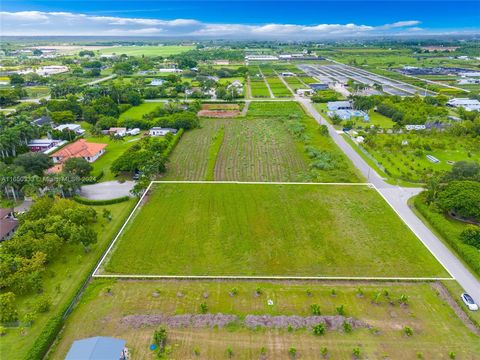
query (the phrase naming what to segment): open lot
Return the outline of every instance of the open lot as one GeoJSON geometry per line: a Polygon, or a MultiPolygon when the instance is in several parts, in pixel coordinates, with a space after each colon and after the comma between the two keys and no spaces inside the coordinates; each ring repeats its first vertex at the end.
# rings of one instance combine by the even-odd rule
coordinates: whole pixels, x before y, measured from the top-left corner
{"type": "Polygon", "coordinates": [[[376,191],[365,186],[314,185],[310,184],[288,185],[222,183],[159,183],[154,185],[146,203],[137,212],[122,234],[104,266],[107,273],[167,275],[196,275],[317,276],[443,277],[448,275],[427,250],[385,202],[376,191]],[[182,227],[177,223],[182,218],[182,227]]]}
{"type": "Polygon", "coordinates": [[[93,336],[112,336],[125,339],[132,358],[145,359],[158,358],[149,348],[154,331],[159,325],[158,319],[193,314],[200,315],[200,303],[208,305],[208,314],[219,314],[234,316],[234,321],[225,327],[201,326],[178,327],[167,323],[167,344],[171,350],[170,359],[225,359],[227,347],[232,349],[234,359],[262,359],[261,350],[264,346],[267,359],[291,359],[288,352],[291,347],[297,348],[298,359],[319,359],[322,347],[327,347],[330,359],[352,359],[352,348],[360,347],[362,359],[414,359],[419,357],[427,359],[449,359],[449,352],[454,352],[457,359],[477,359],[480,352],[478,338],[461,321],[430,284],[386,283],[357,284],[332,282],[326,283],[302,283],[171,281],[127,281],[95,280],[89,287],[81,302],[72,314],[51,358],[62,360],[75,339],[93,336]],[[360,328],[348,333],[329,329],[324,336],[314,336],[311,330],[304,328],[288,331],[286,319],[282,328],[250,328],[245,325],[247,316],[263,315],[272,316],[285,315],[306,317],[311,315],[310,304],[318,304],[323,315],[336,315],[335,308],[344,305],[348,316],[366,322],[372,329],[360,328]],[[408,305],[398,305],[400,295],[408,296],[408,305]],[[413,330],[413,336],[406,336],[402,330],[406,325],[413,330]],[[228,295],[231,288],[236,288],[239,293],[234,296],[228,295]],[[274,302],[272,306],[267,305],[268,298],[274,302]],[[378,303],[371,302],[378,296],[378,303]]]}
{"type": "Polygon", "coordinates": [[[140,119],[144,116],[143,115],[147,114],[151,112],[157,108],[163,106],[163,103],[157,103],[154,102],[150,103],[143,103],[137,106],[132,107],[126,111],[121,114],[119,120],[123,120],[127,118],[136,119],[140,119]]]}

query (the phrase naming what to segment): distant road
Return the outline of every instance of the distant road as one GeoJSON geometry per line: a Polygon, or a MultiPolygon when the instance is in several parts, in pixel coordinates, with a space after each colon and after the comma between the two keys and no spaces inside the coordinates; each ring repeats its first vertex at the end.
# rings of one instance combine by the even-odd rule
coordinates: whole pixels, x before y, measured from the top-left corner
{"type": "Polygon", "coordinates": [[[112,75],[102,78],[88,82],[84,84],[82,85],[84,86],[89,86],[93,85],[106,81],[113,79],[117,76],[116,74],[112,74],[112,75]]]}
{"type": "Polygon", "coordinates": [[[379,192],[422,242],[446,269],[450,274],[475,300],[477,304],[480,304],[480,283],[477,279],[449,249],[432,232],[415,214],[407,203],[409,198],[419,193],[423,189],[417,188],[408,188],[392,185],[384,181],[382,177],[378,175],[332,126],[317,111],[309,100],[301,97],[296,97],[296,100],[303,105],[306,110],[312,115],[319,124],[323,124],[327,126],[331,137],[338,146],[352,162],[368,181],[376,187],[379,192]]]}

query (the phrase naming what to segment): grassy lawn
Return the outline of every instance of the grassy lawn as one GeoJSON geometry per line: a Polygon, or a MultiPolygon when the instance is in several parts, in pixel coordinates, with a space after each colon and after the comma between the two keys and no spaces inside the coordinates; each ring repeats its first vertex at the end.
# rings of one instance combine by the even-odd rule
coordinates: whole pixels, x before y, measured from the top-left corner
{"type": "Polygon", "coordinates": [[[98,233],[98,242],[92,246],[91,252],[85,253],[80,245],[66,245],[58,256],[48,267],[43,283],[43,294],[28,294],[17,298],[17,308],[20,318],[26,313],[31,311],[33,305],[43,296],[48,296],[52,302],[52,306],[49,312],[36,315],[35,321],[32,327],[18,328],[9,328],[6,335],[1,337],[0,344],[0,358],[9,360],[24,359],[25,355],[41,332],[48,319],[59,314],[65,307],[77,291],[82,283],[87,277],[113,237],[123,223],[133,207],[134,199],[127,202],[105,206],[96,206],[95,208],[99,214],[96,229],[98,233]],[[113,222],[108,222],[101,216],[104,208],[109,209],[112,214],[113,222]]]}
{"type": "Polygon", "coordinates": [[[186,46],[174,45],[172,46],[122,46],[105,48],[100,50],[100,54],[116,54],[118,55],[125,54],[129,56],[167,56],[179,54],[196,48],[193,46],[186,46]]]}
{"type": "Polygon", "coordinates": [[[27,98],[33,98],[33,99],[46,96],[50,94],[50,90],[48,86],[31,86],[23,88],[26,90],[27,94],[27,98]]]}
{"type": "Polygon", "coordinates": [[[158,325],[145,325],[138,328],[129,322],[127,316],[161,314],[167,316],[190,314],[200,314],[199,305],[203,302],[207,303],[209,313],[236,315],[238,320],[227,327],[179,327],[167,326],[167,344],[173,349],[169,359],[227,359],[226,349],[231,347],[234,359],[261,359],[261,348],[265,347],[268,359],[292,360],[287,350],[292,347],[297,348],[298,359],[320,359],[321,347],[327,347],[330,359],[352,359],[352,348],[361,348],[362,359],[416,359],[420,353],[424,359],[448,359],[449,352],[455,352],[458,359],[476,359],[480,351],[478,337],[470,332],[444,300],[439,297],[429,284],[383,283],[361,284],[335,283],[274,283],[264,282],[132,281],[95,280],[89,287],[81,302],[67,321],[66,327],[51,359],[63,359],[74,340],[92,336],[112,336],[126,340],[132,359],[156,359],[155,353],[149,350],[153,334],[158,325]],[[314,336],[310,330],[303,328],[291,331],[284,328],[256,329],[247,328],[243,323],[247,315],[287,315],[310,316],[310,304],[318,304],[323,315],[336,315],[335,308],[344,304],[348,316],[361,320],[374,327],[378,332],[367,329],[355,329],[349,334],[335,330],[328,330],[324,336],[314,336]],[[408,306],[401,306],[395,301],[403,294],[409,297],[408,306]],[[374,295],[388,291],[388,297],[381,295],[379,304],[373,304],[371,300],[374,295]],[[404,335],[402,329],[408,325],[413,331],[413,337],[404,335]],[[232,297],[227,292],[236,287],[238,294],[232,297]],[[358,286],[363,290],[363,297],[358,297],[358,286]],[[267,299],[273,299],[273,306],[267,305],[267,299]],[[259,295],[255,295],[257,287],[263,292],[259,295]],[[331,296],[332,289],[336,290],[336,296],[331,296]],[[107,288],[111,289],[110,295],[106,293],[107,288]],[[194,356],[195,348],[199,354],[194,356]]]}
{"type": "Polygon", "coordinates": [[[123,120],[127,118],[136,119],[142,119],[143,115],[147,114],[159,107],[163,107],[163,103],[159,102],[160,103],[143,103],[137,106],[135,106],[129,109],[121,114],[119,120],[123,120]]]}
{"type": "Polygon", "coordinates": [[[115,180],[115,175],[111,172],[110,168],[113,162],[126,150],[135,144],[141,138],[141,134],[136,136],[127,136],[122,140],[113,140],[108,136],[89,137],[85,139],[89,142],[93,142],[107,144],[106,151],[104,155],[103,155],[92,164],[93,168],[92,172],[92,176],[97,176],[103,171],[104,174],[100,180],[101,181],[108,181],[115,180]]]}
{"type": "Polygon", "coordinates": [[[447,276],[445,271],[377,193],[365,186],[307,185],[191,184],[164,184],[155,185],[148,201],[137,214],[120,239],[106,267],[107,271],[112,273],[204,275],[280,275],[303,276],[377,276],[414,277],[447,276]],[[178,219],[183,219],[182,226],[178,226],[178,219]]]}

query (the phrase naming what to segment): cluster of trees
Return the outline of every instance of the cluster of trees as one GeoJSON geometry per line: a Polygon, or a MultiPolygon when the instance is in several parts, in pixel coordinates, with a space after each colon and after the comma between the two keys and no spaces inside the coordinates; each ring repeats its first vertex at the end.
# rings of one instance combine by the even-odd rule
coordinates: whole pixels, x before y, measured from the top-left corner
{"type": "Polygon", "coordinates": [[[472,224],[460,235],[461,242],[480,248],[480,165],[475,162],[466,162],[462,161],[454,164],[451,171],[445,174],[430,178],[427,182],[427,189],[426,198],[427,202],[436,206],[441,211],[448,215],[472,224]]]}
{"type": "Polygon", "coordinates": [[[26,143],[38,136],[39,129],[30,123],[24,115],[10,118],[2,117],[0,119],[0,157],[4,160],[10,157],[15,157],[19,154],[27,151],[26,143]]]}
{"type": "Polygon", "coordinates": [[[240,61],[244,59],[244,52],[241,50],[237,50],[223,49],[217,48],[219,49],[197,49],[189,51],[173,56],[173,58],[180,68],[185,69],[189,69],[197,66],[198,62],[202,62],[210,60],[223,59],[233,61],[240,61]]]}
{"type": "Polygon", "coordinates": [[[375,107],[379,113],[390,118],[400,125],[415,124],[424,124],[429,121],[438,121],[447,120],[448,110],[443,106],[448,99],[444,96],[430,97],[423,98],[419,96],[409,97],[402,98],[398,96],[389,96],[379,95],[369,97],[353,96],[353,104],[356,109],[367,111],[375,107]]]}
{"type": "Polygon", "coordinates": [[[19,85],[18,85],[13,88],[4,88],[0,89],[0,106],[3,107],[9,106],[17,104],[20,99],[27,96],[27,94],[25,90],[19,85]]]}
{"type": "Polygon", "coordinates": [[[135,119],[127,117],[117,122],[117,125],[123,126],[129,128],[139,128],[143,130],[149,129],[154,126],[166,127],[178,129],[184,128],[183,129],[187,130],[199,127],[199,119],[196,114],[200,108],[200,104],[196,102],[189,103],[186,109],[180,103],[174,102],[169,102],[163,107],[158,107],[147,115],[146,113],[142,119],[135,119]]]}
{"type": "Polygon", "coordinates": [[[44,174],[45,170],[53,166],[53,162],[48,155],[38,152],[28,152],[18,156],[9,164],[0,161],[0,196],[11,199],[15,201],[23,195],[28,196],[41,196],[47,194],[52,196],[57,195],[64,197],[73,196],[85,181],[89,180],[88,176],[92,169],[92,165],[82,158],[72,158],[66,161],[61,172],[57,174],[44,174]]]}
{"type": "Polygon", "coordinates": [[[63,246],[68,243],[81,245],[85,250],[97,241],[97,235],[93,227],[97,219],[97,213],[93,208],[78,204],[71,200],[47,197],[43,197],[35,202],[27,213],[20,217],[20,224],[12,238],[8,241],[4,242],[0,248],[0,289],[18,294],[25,294],[33,291],[42,292],[42,279],[47,264],[57,256],[63,246]]]}
{"type": "Polygon", "coordinates": [[[165,152],[169,144],[173,139],[173,134],[169,133],[163,137],[146,137],[137,142],[137,143],[126,151],[112,163],[111,169],[113,173],[117,174],[121,172],[132,172],[142,170],[142,173],[146,174],[155,175],[164,172],[167,159],[165,152]]]}

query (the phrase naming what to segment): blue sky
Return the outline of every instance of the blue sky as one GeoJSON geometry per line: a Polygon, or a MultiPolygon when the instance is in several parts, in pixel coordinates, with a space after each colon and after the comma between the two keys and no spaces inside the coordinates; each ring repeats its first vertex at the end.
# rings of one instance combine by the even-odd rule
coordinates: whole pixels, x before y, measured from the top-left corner
{"type": "Polygon", "coordinates": [[[93,35],[123,35],[224,37],[293,38],[354,36],[361,35],[447,33],[480,32],[480,1],[385,1],[381,0],[371,1],[277,1],[184,1],[82,0],[42,1],[2,0],[2,32],[6,35],[93,35]],[[191,22],[177,20],[188,18],[191,22]]]}

